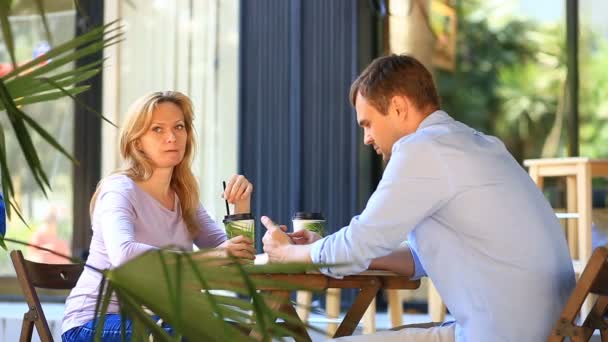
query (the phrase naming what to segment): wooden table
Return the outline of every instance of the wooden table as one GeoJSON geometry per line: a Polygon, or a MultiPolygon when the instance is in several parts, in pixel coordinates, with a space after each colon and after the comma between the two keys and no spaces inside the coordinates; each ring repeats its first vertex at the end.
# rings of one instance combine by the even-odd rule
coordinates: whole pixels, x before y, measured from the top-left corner
{"type": "MultiPolygon", "coordinates": [[[[337,279],[329,277],[317,272],[311,272],[303,274],[282,274],[276,273],[251,275],[255,278],[273,281],[295,287],[287,290],[281,285],[257,286],[259,290],[271,293],[271,298],[276,298],[277,300],[268,304],[274,309],[290,315],[299,320],[298,316],[292,304],[288,305],[291,291],[302,289],[314,291],[322,291],[332,288],[344,289],[349,288],[360,289],[355,301],[348,311],[333,337],[350,336],[354,331],[369,305],[380,289],[416,289],[420,286],[420,282],[395,273],[382,271],[366,271],[359,274],[337,279]]],[[[294,333],[305,337],[303,341],[310,341],[310,337],[302,324],[300,327],[293,326],[289,327],[294,333]]]]}

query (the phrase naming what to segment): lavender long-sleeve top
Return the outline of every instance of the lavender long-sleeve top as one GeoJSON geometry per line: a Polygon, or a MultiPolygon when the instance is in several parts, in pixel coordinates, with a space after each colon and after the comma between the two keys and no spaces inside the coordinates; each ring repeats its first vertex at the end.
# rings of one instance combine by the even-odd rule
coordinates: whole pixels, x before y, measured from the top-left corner
{"type": "MultiPolygon", "coordinates": [[[[215,248],[227,239],[224,229],[217,225],[201,205],[197,211],[200,232],[193,241],[188,232],[181,211],[177,195],[173,211],[169,210],[135,184],[127,175],[113,175],[104,179],[100,188],[92,218],[92,228],[93,232],[87,264],[99,269],[107,269],[116,267],[146,251],[171,245],[191,252],[194,244],[201,248],[215,248]]],[[[93,319],[101,277],[100,273],[85,267],[75,287],[67,298],[65,306],[65,314],[62,325],[62,333],[70,329],[84,324],[93,319]]],[[[119,308],[114,299],[108,307],[108,313],[117,313],[119,308]]]]}

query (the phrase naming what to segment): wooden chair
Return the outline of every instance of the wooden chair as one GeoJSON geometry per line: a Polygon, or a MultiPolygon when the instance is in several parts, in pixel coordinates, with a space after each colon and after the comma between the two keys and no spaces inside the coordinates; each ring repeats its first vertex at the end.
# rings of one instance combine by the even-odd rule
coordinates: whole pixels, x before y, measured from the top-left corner
{"type": "Polygon", "coordinates": [[[599,328],[601,335],[601,341],[608,342],[608,323],[604,318],[608,310],[608,249],[605,247],[598,247],[594,251],[586,266],[582,272],[577,284],[566,304],[548,340],[550,342],[559,342],[563,341],[565,337],[570,337],[571,341],[575,342],[582,341],[589,341],[594,331],[599,328]],[[590,312],[585,319],[582,325],[577,325],[577,317],[585,300],[589,294],[595,294],[597,297],[590,312]]]}
{"type": "Polygon", "coordinates": [[[75,286],[84,266],[81,264],[46,264],[29,261],[24,258],[22,252],[18,250],[13,250],[10,254],[12,262],[16,272],[17,278],[30,310],[24,314],[20,338],[20,342],[24,342],[31,341],[34,324],[42,342],[52,342],[53,338],[47,321],[41,306],[39,298],[35,288],[66,290],[71,289],[75,286]]]}

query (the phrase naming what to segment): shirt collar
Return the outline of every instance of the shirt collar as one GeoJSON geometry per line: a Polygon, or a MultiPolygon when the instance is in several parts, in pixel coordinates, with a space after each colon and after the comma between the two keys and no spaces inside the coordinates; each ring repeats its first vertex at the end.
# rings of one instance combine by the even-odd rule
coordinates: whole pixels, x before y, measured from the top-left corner
{"type": "Polygon", "coordinates": [[[433,125],[445,123],[455,120],[448,114],[442,110],[436,110],[427,116],[419,125],[416,132],[406,135],[402,137],[395,142],[392,147],[392,152],[395,152],[395,150],[399,144],[401,142],[425,128],[433,125]]]}
{"type": "Polygon", "coordinates": [[[454,119],[449,116],[445,111],[441,110],[436,110],[430,114],[421,122],[416,131],[418,131],[429,126],[437,124],[445,123],[449,121],[454,121],[454,119]]]}

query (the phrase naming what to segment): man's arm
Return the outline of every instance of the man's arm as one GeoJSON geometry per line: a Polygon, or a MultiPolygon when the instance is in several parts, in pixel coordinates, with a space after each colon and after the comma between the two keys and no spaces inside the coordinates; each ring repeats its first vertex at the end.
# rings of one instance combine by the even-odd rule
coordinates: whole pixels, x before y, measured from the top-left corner
{"type": "MultiPolygon", "coordinates": [[[[321,273],[336,277],[358,273],[368,269],[372,260],[387,255],[399,249],[400,245],[419,223],[432,215],[450,196],[452,189],[446,173],[446,168],[438,154],[429,143],[417,143],[393,150],[393,155],[376,190],[372,195],[361,215],[353,218],[348,226],[335,233],[313,243],[307,248],[290,245],[289,237],[267,218],[263,217],[262,222],[268,230],[263,238],[264,250],[268,255],[270,261],[279,262],[299,261],[320,264],[340,265],[320,268],[321,273]],[[309,256],[302,255],[308,251],[309,256]]],[[[392,262],[386,265],[386,261],[399,260],[398,257],[384,260],[385,266],[391,267],[398,266],[392,262]]],[[[413,274],[411,265],[409,271],[399,266],[398,270],[413,274]]]]}
{"type": "Polygon", "coordinates": [[[383,270],[390,271],[404,275],[409,277],[413,277],[415,269],[413,257],[409,247],[405,247],[397,250],[386,256],[380,257],[372,260],[369,269],[372,270],[383,270]]]}

